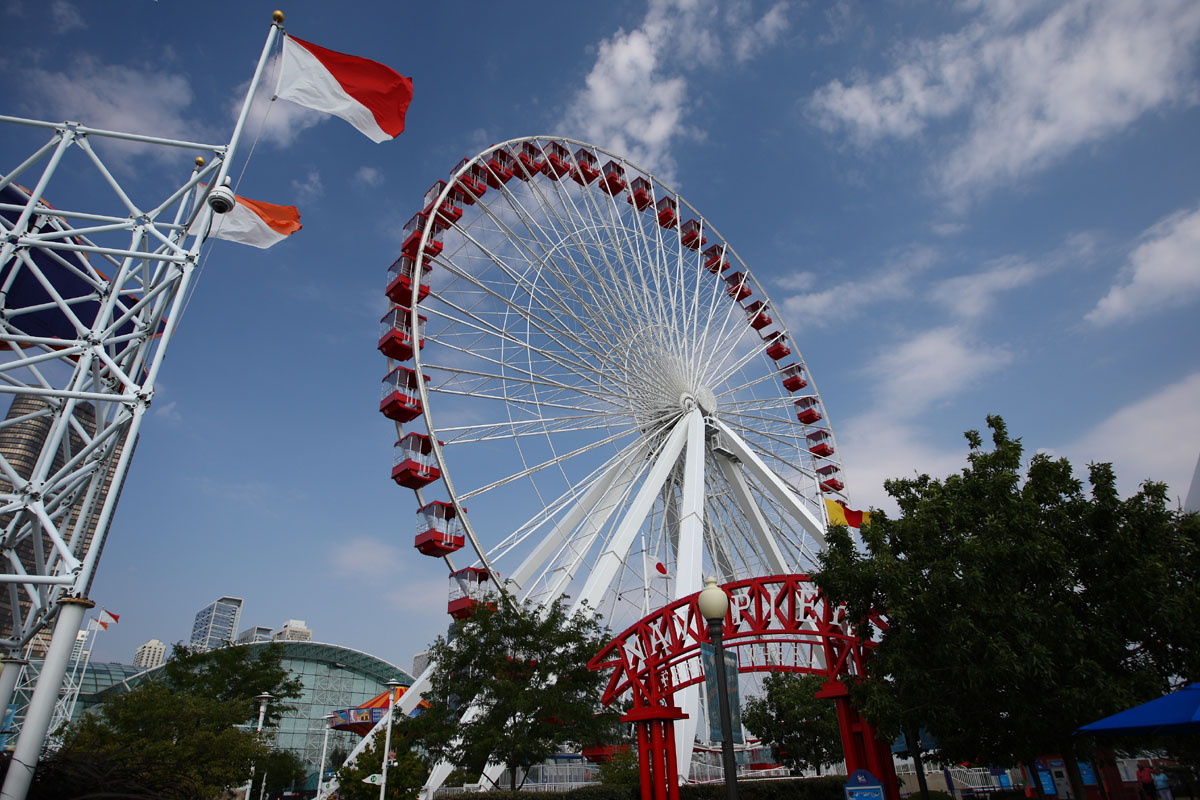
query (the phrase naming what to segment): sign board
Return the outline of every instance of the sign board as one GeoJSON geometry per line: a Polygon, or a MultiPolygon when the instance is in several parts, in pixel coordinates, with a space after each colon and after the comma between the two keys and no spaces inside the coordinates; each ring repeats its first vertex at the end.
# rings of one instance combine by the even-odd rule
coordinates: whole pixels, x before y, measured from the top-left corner
{"type": "Polygon", "coordinates": [[[1051,773],[1040,760],[1036,764],[1036,772],[1044,793],[1047,796],[1057,796],[1057,790],[1051,773]]]}
{"type": "Polygon", "coordinates": [[[1078,761],[1078,766],[1081,778],[1084,785],[1095,786],[1097,782],[1092,764],[1085,761],[1078,761]]]}
{"type": "MultiPolygon", "coordinates": [[[[722,728],[720,721],[720,710],[715,651],[711,643],[701,643],[701,655],[705,679],[706,694],[708,703],[708,715],[710,738],[713,743],[723,742],[722,728]]],[[[726,649],[724,653],[733,743],[738,744],[744,743],[740,715],[740,706],[737,652],[733,649],[726,649]]]]}
{"type": "Polygon", "coordinates": [[[845,800],[885,800],[884,787],[868,770],[860,769],[854,771],[849,777],[844,787],[845,800]]]}

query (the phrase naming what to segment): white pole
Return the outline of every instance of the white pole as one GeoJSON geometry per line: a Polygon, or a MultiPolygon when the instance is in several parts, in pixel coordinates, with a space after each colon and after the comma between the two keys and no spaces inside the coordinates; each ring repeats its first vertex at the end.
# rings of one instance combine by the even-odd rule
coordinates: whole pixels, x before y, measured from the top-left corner
{"type": "Polygon", "coordinates": [[[85,613],[96,605],[88,599],[71,597],[59,600],[59,611],[52,638],[34,693],[27,710],[25,719],[0,796],[0,800],[24,800],[28,792],[65,674],[68,661],[85,613]]]}
{"type": "Polygon", "coordinates": [[[240,136],[249,114],[254,94],[260,80],[272,48],[284,20],[284,16],[282,12],[276,10],[273,14],[273,22],[247,93],[225,156],[213,185],[214,187],[222,185],[228,174],[240,136]]]}
{"type": "Polygon", "coordinates": [[[385,796],[390,748],[393,717],[392,717],[395,707],[395,689],[399,684],[393,679],[387,682],[388,690],[388,717],[382,763],[382,778],[380,786],[379,800],[385,800],[385,796]]]}
{"type": "MultiPolygon", "coordinates": [[[[261,733],[265,715],[266,706],[268,701],[275,698],[268,693],[264,693],[255,697],[260,701],[259,714],[256,727],[256,732],[261,733]]],[[[252,789],[252,784],[255,773],[256,763],[252,763],[252,767],[250,777],[244,791],[243,800],[249,800],[249,796],[252,789]]]]}
{"type": "Polygon", "coordinates": [[[316,798],[320,799],[323,786],[323,778],[325,770],[327,747],[327,743],[333,715],[329,714],[325,716],[325,729],[323,737],[322,751],[318,776],[317,791],[316,798]]]}

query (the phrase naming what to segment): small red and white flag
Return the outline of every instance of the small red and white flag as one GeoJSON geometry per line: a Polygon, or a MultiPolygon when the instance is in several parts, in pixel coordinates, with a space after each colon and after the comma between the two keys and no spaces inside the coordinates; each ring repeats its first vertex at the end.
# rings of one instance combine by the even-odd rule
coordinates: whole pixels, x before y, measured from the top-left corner
{"type": "MultiPolygon", "coordinates": [[[[236,206],[226,214],[214,214],[208,236],[266,249],[276,244],[302,228],[298,207],[284,206],[253,200],[235,195],[236,206]]],[[[191,235],[198,233],[201,213],[188,231],[191,235]]]]}
{"type": "Polygon", "coordinates": [[[275,96],[340,117],[377,143],[393,139],[404,130],[406,112],[412,98],[413,89],[411,79],[378,62],[329,50],[287,35],[284,40],[282,62],[275,96]]]}
{"type": "Polygon", "coordinates": [[[106,630],[107,630],[109,624],[116,624],[119,620],[119,616],[108,611],[103,608],[98,617],[97,621],[100,626],[106,630]]]}

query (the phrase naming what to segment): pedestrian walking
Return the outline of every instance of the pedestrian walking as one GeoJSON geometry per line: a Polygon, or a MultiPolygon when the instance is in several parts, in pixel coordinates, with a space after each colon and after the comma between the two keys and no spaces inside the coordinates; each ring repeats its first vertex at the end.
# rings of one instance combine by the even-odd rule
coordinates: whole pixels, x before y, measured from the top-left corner
{"type": "Polygon", "coordinates": [[[1136,778],[1141,787],[1142,795],[1145,800],[1157,800],[1154,776],[1148,761],[1142,760],[1138,762],[1138,768],[1136,774],[1136,778]]]}
{"type": "Polygon", "coordinates": [[[1174,800],[1172,791],[1168,777],[1161,767],[1153,771],[1153,781],[1157,794],[1159,800],[1174,800]]]}

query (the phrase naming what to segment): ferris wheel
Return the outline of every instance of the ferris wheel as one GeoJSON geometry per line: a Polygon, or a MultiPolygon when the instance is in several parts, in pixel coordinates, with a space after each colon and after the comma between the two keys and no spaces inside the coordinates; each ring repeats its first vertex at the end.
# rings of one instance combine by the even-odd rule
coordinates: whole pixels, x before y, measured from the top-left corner
{"type": "Polygon", "coordinates": [[[845,489],[832,428],[806,365],[763,287],[716,229],[671,188],[621,157],[584,142],[533,136],[504,142],[458,164],[446,181],[436,181],[405,229],[401,255],[389,269],[387,295],[394,304],[382,321],[379,349],[389,358],[380,410],[397,424],[392,479],[416,493],[419,507],[415,546],[422,554],[444,558],[451,571],[450,614],[463,617],[491,591],[541,605],[566,597],[575,609],[587,604],[615,631],[673,600],[699,590],[703,573],[722,579],[810,570],[824,541],[824,497],[840,498],[845,489]]]}

